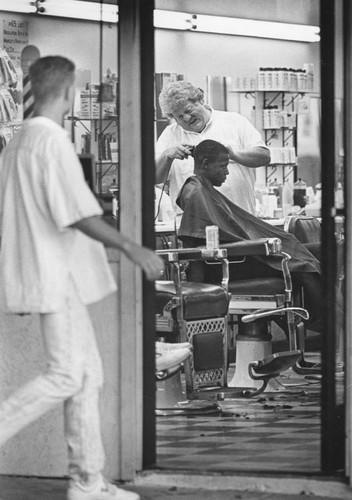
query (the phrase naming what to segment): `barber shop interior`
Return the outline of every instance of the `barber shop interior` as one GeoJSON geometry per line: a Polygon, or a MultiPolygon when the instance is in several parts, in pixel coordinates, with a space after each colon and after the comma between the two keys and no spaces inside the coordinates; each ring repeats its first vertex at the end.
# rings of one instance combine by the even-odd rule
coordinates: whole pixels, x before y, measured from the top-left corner
{"type": "MultiPolygon", "coordinates": [[[[164,264],[159,276],[151,281],[124,253],[106,245],[105,253],[118,290],[88,305],[103,366],[104,380],[100,395],[101,434],[105,452],[104,476],[147,499],[177,498],[186,487],[190,498],[295,498],[304,494],[319,498],[352,498],[352,322],[351,318],[352,280],[351,192],[352,188],[352,4],[345,0],[0,0],[0,159],[36,108],[30,88],[30,66],[42,57],[63,56],[75,64],[75,97],[62,125],[77,154],[85,180],[101,208],[102,220],[135,243],[153,250],[164,264]],[[221,496],[221,492],[239,492],[237,496],[221,496]]],[[[1,500],[63,499],[68,476],[63,407],[59,403],[0,446],[0,496],[1,500]]],[[[13,314],[0,310],[0,404],[26,382],[46,370],[39,313],[13,314]]],[[[82,276],[90,274],[81,266],[82,276]]]]}

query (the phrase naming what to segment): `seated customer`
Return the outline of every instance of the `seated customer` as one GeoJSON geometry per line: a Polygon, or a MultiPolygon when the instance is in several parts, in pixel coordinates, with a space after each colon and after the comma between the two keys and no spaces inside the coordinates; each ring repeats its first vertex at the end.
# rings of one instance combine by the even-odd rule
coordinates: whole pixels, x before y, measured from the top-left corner
{"type": "MultiPolygon", "coordinates": [[[[193,152],[194,160],[194,175],[186,180],[177,198],[177,203],[182,210],[183,214],[178,236],[186,246],[192,247],[205,245],[205,227],[211,225],[217,225],[219,229],[219,239],[221,243],[249,240],[261,238],[279,238],[282,242],[282,250],[292,257],[289,263],[293,283],[303,287],[305,299],[305,305],[311,315],[307,325],[311,330],[320,331],[322,313],[320,263],[306,247],[297,240],[294,235],[288,233],[263,221],[234,204],[217,190],[213,186],[220,186],[225,180],[228,174],[229,155],[227,149],[217,141],[205,140],[195,147],[193,152]]],[[[282,276],[281,269],[281,260],[274,256],[254,256],[247,258],[243,264],[230,266],[230,281],[241,279],[282,276]]],[[[221,266],[207,266],[212,268],[210,281],[220,282],[220,278],[215,271],[221,266]]],[[[197,276],[192,275],[192,280],[197,280],[197,276]]]]}

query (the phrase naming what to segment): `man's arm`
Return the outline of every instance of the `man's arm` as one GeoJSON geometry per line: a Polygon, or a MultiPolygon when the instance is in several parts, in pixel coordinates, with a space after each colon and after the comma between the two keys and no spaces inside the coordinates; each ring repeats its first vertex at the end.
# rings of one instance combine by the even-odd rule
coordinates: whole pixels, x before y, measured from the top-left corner
{"type": "Polygon", "coordinates": [[[250,168],[256,168],[268,165],[270,162],[270,151],[266,148],[262,146],[259,146],[240,151],[235,151],[231,146],[227,145],[227,149],[228,149],[231,160],[235,162],[250,168]]]}
{"type": "Polygon", "coordinates": [[[166,180],[173,161],[176,159],[186,159],[190,155],[192,150],[191,146],[182,144],[165,149],[156,159],[156,184],[162,183],[166,180]]]}
{"type": "Polygon", "coordinates": [[[152,280],[160,278],[161,271],[164,269],[164,264],[160,257],[156,255],[154,251],[136,244],[127,238],[107,223],[97,216],[93,216],[81,220],[69,226],[81,231],[88,236],[103,243],[107,246],[120,250],[133,262],[140,267],[145,272],[147,279],[152,280]]]}

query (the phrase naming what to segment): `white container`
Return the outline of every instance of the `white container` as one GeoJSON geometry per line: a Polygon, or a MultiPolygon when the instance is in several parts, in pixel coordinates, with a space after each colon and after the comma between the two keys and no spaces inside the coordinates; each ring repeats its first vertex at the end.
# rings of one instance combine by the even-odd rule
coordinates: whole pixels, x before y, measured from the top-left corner
{"type": "Polygon", "coordinates": [[[306,73],[306,91],[309,92],[313,92],[314,90],[314,64],[312,63],[305,63],[303,66],[304,69],[306,73]]]}
{"type": "Polygon", "coordinates": [[[259,68],[259,72],[257,74],[257,88],[260,92],[261,91],[265,90],[265,69],[263,68],[259,68]]]}
{"type": "Polygon", "coordinates": [[[290,78],[289,83],[289,90],[293,92],[297,91],[298,87],[298,79],[297,70],[291,68],[290,70],[289,77],[290,78]]]}
{"type": "Polygon", "coordinates": [[[273,89],[273,72],[272,68],[266,68],[265,73],[265,90],[268,91],[272,91],[273,89]]]}
{"type": "Polygon", "coordinates": [[[284,182],[282,193],[282,200],[283,216],[284,218],[288,216],[291,213],[293,204],[293,189],[290,183],[286,180],[284,182]]]}
{"type": "Polygon", "coordinates": [[[289,71],[287,68],[283,68],[282,71],[282,89],[283,91],[287,91],[289,90],[290,80],[289,71]]]}
{"type": "Polygon", "coordinates": [[[269,109],[263,109],[263,128],[265,129],[269,129],[271,128],[270,113],[271,110],[269,109]]]}
{"type": "Polygon", "coordinates": [[[344,208],[344,197],[343,188],[341,182],[337,182],[337,184],[335,192],[335,205],[336,209],[340,209],[344,208]]]}
{"type": "Polygon", "coordinates": [[[219,230],[218,226],[214,225],[210,226],[206,226],[206,246],[207,250],[215,250],[219,248],[219,230]]]}
{"type": "Polygon", "coordinates": [[[307,89],[307,80],[306,71],[305,71],[301,69],[299,70],[298,71],[297,90],[300,92],[305,92],[307,89]]]}
{"type": "Polygon", "coordinates": [[[281,128],[282,124],[282,119],[281,112],[279,109],[275,108],[269,111],[271,111],[271,128],[273,129],[277,129],[281,128]]]}
{"type": "Polygon", "coordinates": [[[118,162],[118,146],[117,141],[111,141],[110,143],[111,161],[114,162],[118,162]]]}

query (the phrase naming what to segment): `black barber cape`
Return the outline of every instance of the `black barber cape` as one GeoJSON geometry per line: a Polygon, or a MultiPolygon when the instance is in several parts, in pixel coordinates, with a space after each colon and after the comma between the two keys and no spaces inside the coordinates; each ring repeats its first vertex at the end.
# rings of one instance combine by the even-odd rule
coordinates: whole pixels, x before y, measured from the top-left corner
{"type": "MultiPolygon", "coordinates": [[[[282,250],[292,257],[289,263],[289,270],[299,272],[320,272],[320,265],[318,260],[297,240],[295,236],[265,222],[237,206],[213,187],[207,179],[194,175],[187,179],[180,191],[176,201],[183,213],[178,235],[179,239],[188,238],[200,238],[205,243],[206,236],[205,227],[211,225],[219,226],[219,237],[220,243],[232,242],[265,238],[279,238],[282,242],[282,250]]],[[[256,256],[255,258],[275,269],[279,270],[281,260],[274,256],[256,256]]]]}

